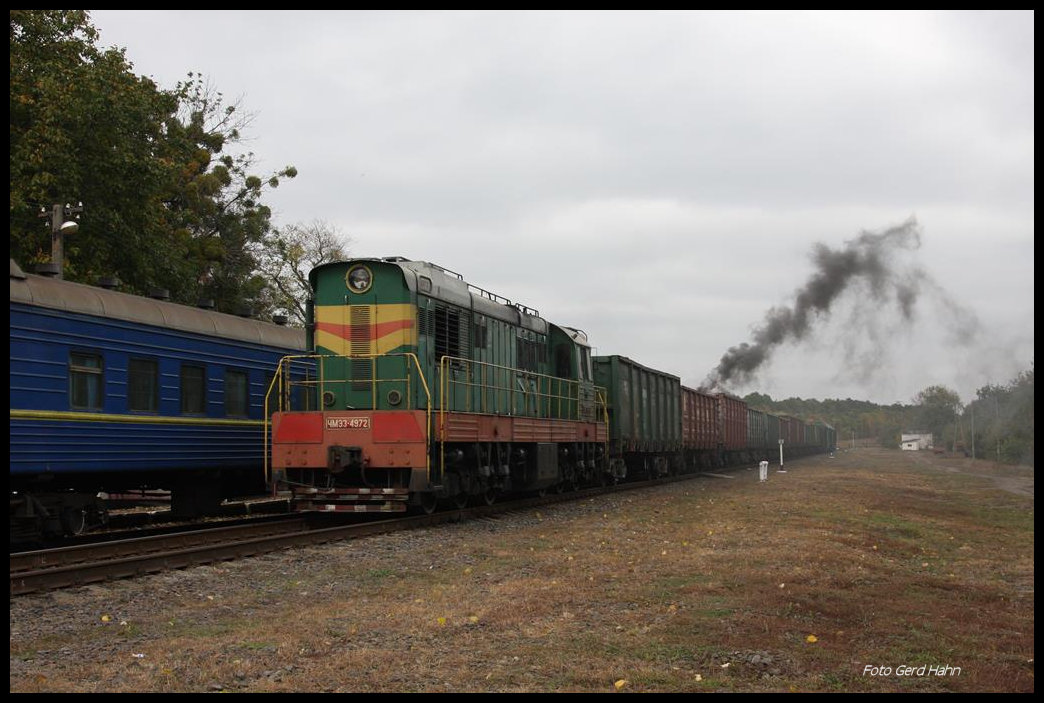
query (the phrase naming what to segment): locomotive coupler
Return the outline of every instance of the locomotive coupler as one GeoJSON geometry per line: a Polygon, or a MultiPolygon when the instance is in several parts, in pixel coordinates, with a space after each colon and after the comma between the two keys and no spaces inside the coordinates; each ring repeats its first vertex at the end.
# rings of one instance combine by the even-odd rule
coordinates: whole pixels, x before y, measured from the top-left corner
{"type": "Polygon", "coordinates": [[[362,447],[329,446],[328,468],[331,473],[337,474],[342,472],[347,469],[363,469],[363,462],[362,447]]]}

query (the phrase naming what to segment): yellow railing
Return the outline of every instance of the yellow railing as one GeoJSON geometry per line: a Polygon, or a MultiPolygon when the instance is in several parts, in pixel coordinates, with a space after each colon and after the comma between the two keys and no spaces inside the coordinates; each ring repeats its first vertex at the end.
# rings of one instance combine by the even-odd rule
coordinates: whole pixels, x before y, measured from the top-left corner
{"type": "Polygon", "coordinates": [[[439,408],[441,421],[447,411],[501,414],[535,418],[596,422],[598,406],[605,410],[605,389],[589,383],[547,375],[506,366],[454,357],[445,356],[440,359],[440,373],[439,408]]]}
{"type": "MultiPolygon", "coordinates": [[[[483,414],[505,414],[514,416],[604,423],[608,430],[607,389],[589,383],[542,374],[506,366],[454,357],[445,356],[440,359],[439,420],[439,440],[444,439],[447,412],[471,412],[483,414]]],[[[440,470],[445,471],[445,454],[443,450],[440,460],[440,470]]],[[[609,450],[608,441],[603,441],[603,451],[607,459],[609,450]]]]}

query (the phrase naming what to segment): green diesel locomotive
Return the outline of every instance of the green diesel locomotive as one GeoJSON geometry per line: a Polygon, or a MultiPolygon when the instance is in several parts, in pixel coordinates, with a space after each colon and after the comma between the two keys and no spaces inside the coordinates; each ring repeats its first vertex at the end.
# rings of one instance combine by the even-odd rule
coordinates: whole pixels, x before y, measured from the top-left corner
{"type": "Polygon", "coordinates": [[[537,311],[465,282],[462,276],[437,265],[394,257],[325,264],[311,271],[310,280],[315,296],[310,306],[309,341],[313,354],[284,358],[269,395],[271,426],[271,465],[278,490],[289,491],[296,510],[401,511],[412,505],[433,511],[440,500],[462,507],[472,497],[492,503],[500,493],[538,492],[618,479],[624,470],[609,461],[605,392],[594,385],[590,348],[583,331],[547,322],[537,311]],[[305,384],[310,407],[298,409],[281,402],[298,386],[305,384]],[[292,380],[307,368],[315,370],[305,382],[292,380]]]}

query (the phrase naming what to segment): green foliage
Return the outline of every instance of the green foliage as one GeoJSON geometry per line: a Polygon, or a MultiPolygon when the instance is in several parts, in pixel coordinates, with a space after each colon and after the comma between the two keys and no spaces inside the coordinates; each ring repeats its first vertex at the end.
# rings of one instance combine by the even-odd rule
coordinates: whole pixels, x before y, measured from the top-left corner
{"type": "Polygon", "coordinates": [[[54,203],[83,201],[87,206],[79,234],[67,242],[67,277],[80,281],[89,276],[117,273],[110,261],[118,261],[120,269],[132,270],[142,265],[142,240],[156,229],[161,202],[156,196],[174,175],[174,164],[153,153],[155,143],[162,140],[165,120],[178,105],[175,97],[157,90],[152,81],[132,75],[122,52],[114,49],[102,52],[93,45],[98,36],[84,11],[11,10],[11,68],[10,93],[11,254],[26,266],[50,259],[50,230],[37,214],[54,203]]]}
{"type": "Polygon", "coordinates": [[[1006,463],[1034,464],[1034,369],[1032,365],[1030,369],[1020,373],[1006,385],[987,385],[977,390],[977,398],[965,409],[962,420],[963,426],[967,427],[970,435],[969,450],[974,450],[976,458],[984,458],[1006,463]]]}
{"type": "Polygon", "coordinates": [[[230,154],[249,119],[194,74],[171,90],[161,90],[149,79],[134,75],[122,49],[98,49],[98,35],[86,11],[16,10],[10,11],[11,88],[11,256],[26,268],[50,259],[50,229],[38,213],[56,203],[83,202],[80,231],[65,240],[65,278],[91,283],[101,276],[117,276],[128,291],[142,293],[155,286],[168,289],[175,300],[191,304],[201,297],[213,298],[219,309],[235,313],[246,306],[263,313],[274,304],[270,281],[256,273],[259,264],[251,248],[263,241],[271,228],[269,208],[261,202],[264,191],[297,174],[293,166],[262,178],[250,172],[254,154],[230,154]]]}
{"type": "Polygon", "coordinates": [[[940,385],[934,385],[926,388],[918,393],[913,399],[915,410],[913,417],[914,425],[907,429],[931,432],[936,446],[943,446],[948,438],[955,437],[955,421],[962,406],[959,396],[955,391],[940,385]]]}

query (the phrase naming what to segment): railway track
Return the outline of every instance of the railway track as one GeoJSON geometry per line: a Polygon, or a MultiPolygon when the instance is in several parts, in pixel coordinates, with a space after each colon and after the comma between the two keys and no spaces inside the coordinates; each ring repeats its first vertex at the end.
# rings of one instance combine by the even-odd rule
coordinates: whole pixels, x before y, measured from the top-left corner
{"type": "Polygon", "coordinates": [[[305,546],[417,528],[523,510],[558,502],[587,498],[615,491],[639,489],[674,481],[697,478],[699,473],[609,486],[480,506],[384,520],[330,524],[330,516],[321,514],[287,515],[285,519],[260,521],[256,524],[211,527],[188,531],[15,553],[10,554],[10,594],[18,595],[70,587],[257,555],[295,546],[305,546]]]}

